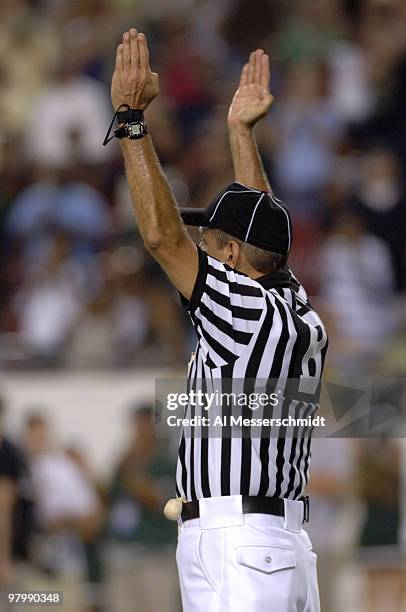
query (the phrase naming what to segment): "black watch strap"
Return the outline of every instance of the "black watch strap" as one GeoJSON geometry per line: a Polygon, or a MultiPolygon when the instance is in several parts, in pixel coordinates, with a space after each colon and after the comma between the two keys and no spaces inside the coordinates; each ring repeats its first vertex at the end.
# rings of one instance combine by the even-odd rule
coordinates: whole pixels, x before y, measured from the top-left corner
{"type": "Polygon", "coordinates": [[[114,136],[119,139],[123,138],[127,136],[126,127],[126,125],[124,125],[119,128],[115,130],[114,131],[114,136]]]}
{"type": "Polygon", "coordinates": [[[142,134],[136,135],[131,135],[131,132],[129,132],[130,127],[131,129],[131,124],[126,124],[114,130],[114,136],[119,139],[127,137],[131,139],[139,139],[145,136],[148,132],[147,126],[145,122],[138,121],[134,123],[142,124],[143,129],[142,134]]]}
{"type": "MultiPolygon", "coordinates": [[[[138,137],[140,137],[148,133],[144,118],[143,111],[139,109],[130,108],[128,104],[121,104],[115,112],[102,144],[105,146],[115,137],[119,138],[123,138],[128,135],[127,128],[128,125],[136,123],[143,123],[143,134],[138,137]],[[115,130],[112,136],[110,135],[113,128],[113,124],[117,117],[117,119],[119,124],[125,124],[115,130]],[[120,111],[121,108],[126,108],[126,111],[120,111]]],[[[129,135],[130,138],[137,138],[137,136],[133,136],[129,135]]]]}
{"type": "Polygon", "coordinates": [[[144,115],[143,110],[131,108],[126,109],[128,110],[117,112],[117,120],[118,124],[124,124],[136,122],[144,122],[144,115]]]}

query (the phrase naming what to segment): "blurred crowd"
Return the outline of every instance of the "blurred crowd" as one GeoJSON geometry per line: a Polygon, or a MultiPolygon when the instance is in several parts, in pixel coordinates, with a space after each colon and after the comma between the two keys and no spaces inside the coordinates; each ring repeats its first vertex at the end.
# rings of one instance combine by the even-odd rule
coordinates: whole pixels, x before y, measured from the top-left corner
{"type": "Polygon", "coordinates": [[[406,105],[405,4],[400,0],[301,0],[292,2],[235,0],[188,0],[154,1],[86,0],[79,2],[36,0],[6,0],[0,7],[0,296],[0,358],[6,367],[114,367],[183,364],[190,332],[177,305],[177,297],[144,250],[136,229],[117,143],[101,146],[112,112],[108,95],[116,45],[124,28],[133,25],[146,32],[150,41],[152,66],[160,75],[161,94],[148,112],[148,123],[160,158],[180,205],[205,206],[232,177],[225,119],[229,102],[238,82],[240,68],[250,50],[261,47],[271,53],[274,108],[256,133],[274,191],[290,205],[296,227],[292,265],[311,295],[317,295],[329,327],[335,362],[352,370],[354,361],[375,361],[392,337],[405,344],[400,298],[405,287],[405,233],[406,105]]]}
{"type": "MultiPolygon", "coordinates": [[[[174,458],[168,451],[167,441],[156,440],[152,408],[147,403],[130,407],[125,424],[127,434],[124,447],[119,450],[115,466],[111,466],[108,478],[101,479],[92,469],[85,449],[73,444],[60,444],[55,425],[37,405],[28,411],[17,434],[10,438],[4,428],[4,402],[0,404],[0,591],[17,589],[62,591],[65,612],[126,612],[132,608],[140,612],[178,612],[179,602],[175,557],[176,525],[164,518],[162,508],[167,499],[173,494],[174,458]]],[[[0,611],[8,610],[2,597],[0,611]]]]}
{"type": "MultiPolygon", "coordinates": [[[[180,205],[204,206],[233,178],[226,126],[227,110],[249,51],[261,47],[272,55],[271,91],[276,96],[270,115],[257,129],[257,140],[275,193],[287,202],[294,218],[295,232],[291,265],[326,322],[330,343],[326,375],[350,386],[365,375],[405,376],[406,372],[406,35],[406,4],[401,0],[146,0],[2,0],[0,7],[0,361],[4,368],[125,368],[159,366],[184,366],[193,338],[177,296],[158,267],[145,252],[137,230],[117,144],[101,145],[113,113],[108,95],[116,47],[124,30],[133,25],[148,35],[153,69],[159,73],[161,94],[148,110],[147,120],[159,157],[180,205]]],[[[168,488],[168,458],[154,447],[148,428],[148,409],[131,419],[135,431],[108,491],[92,474],[80,450],[71,447],[52,455],[47,443],[48,425],[35,410],[26,420],[20,450],[11,451],[14,479],[24,484],[26,467],[32,472],[21,510],[30,517],[33,481],[39,482],[33,532],[38,543],[36,565],[44,573],[58,572],[55,559],[62,559],[74,571],[81,567],[88,580],[87,605],[98,610],[104,575],[118,577],[111,587],[117,597],[139,598],[138,611],[179,609],[172,565],[173,530],[160,523],[158,508],[168,488]],[[108,541],[108,571],[102,558],[100,540],[108,541]],[[150,542],[153,532],[165,541],[150,542]],[[157,574],[163,591],[156,592],[157,574]]],[[[320,545],[324,612],[334,612],[329,602],[342,563],[332,518],[351,497],[369,509],[359,532],[359,545],[382,549],[388,557],[378,556],[378,568],[363,556],[370,578],[368,612],[386,589],[394,596],[394,610],[405,595],[401,593],[396,529],[402,518],[402,465],[398,442],[385,438],[356,445],[346,440],[335,440],[336,450],[316,439],[313,462],[314,538],[320,545]],[[358,483],[355,491],[349,491],[348,482],[358,483]]]]}

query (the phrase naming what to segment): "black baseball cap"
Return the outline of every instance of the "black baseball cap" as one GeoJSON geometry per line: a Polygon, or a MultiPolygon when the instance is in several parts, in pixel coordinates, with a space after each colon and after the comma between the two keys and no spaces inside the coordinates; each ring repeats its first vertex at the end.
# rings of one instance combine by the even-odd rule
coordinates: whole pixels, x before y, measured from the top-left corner
{"type": "Polygon", "coordinates": [[[292,242],[292,222],[287,208],[269,192],[256,190],[239,183],[234,182],[221,191],[207,208],[181,208],[180,212],[183,220],[186,225],[202,227],[221,230],[246,243],[268,251],[284,254],[289,252],[292,242]]]}

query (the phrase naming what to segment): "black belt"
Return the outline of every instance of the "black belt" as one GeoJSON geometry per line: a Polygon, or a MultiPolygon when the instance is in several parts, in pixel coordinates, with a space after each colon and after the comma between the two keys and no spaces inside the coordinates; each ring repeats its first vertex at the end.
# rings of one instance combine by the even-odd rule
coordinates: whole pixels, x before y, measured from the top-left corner
{"type": "MultiPolygon", "coordinates": [[[[282,498],[268,497],[242,496],[242,508],[243,514],[254,513],[268,514],[281,517],[285,516],[284,500],[282,498]]],[[[182,520],[183,522],[194,519],[199,518],[199,501],[197,500],[183,503],[182,516],[182,520]]],[[[303,502],[304,506],[304,517],[303,522],[309,522],[309,511],[310,503],[309,496],[306,496],[298,500],[303,502]]]]}

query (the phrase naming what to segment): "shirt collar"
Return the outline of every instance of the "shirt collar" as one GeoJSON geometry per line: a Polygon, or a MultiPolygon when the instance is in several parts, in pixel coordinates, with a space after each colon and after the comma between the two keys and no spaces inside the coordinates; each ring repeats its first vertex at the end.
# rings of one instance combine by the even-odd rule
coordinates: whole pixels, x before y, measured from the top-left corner
{"type": "Polygon", "coordinates": [[[274,272],[267,274],[255,279],[260,285],[266,289],[281,287],[287,288],[291,286],[292,282],[291,275],[289,270],[279,270],[281,271],[274,272]]]}

